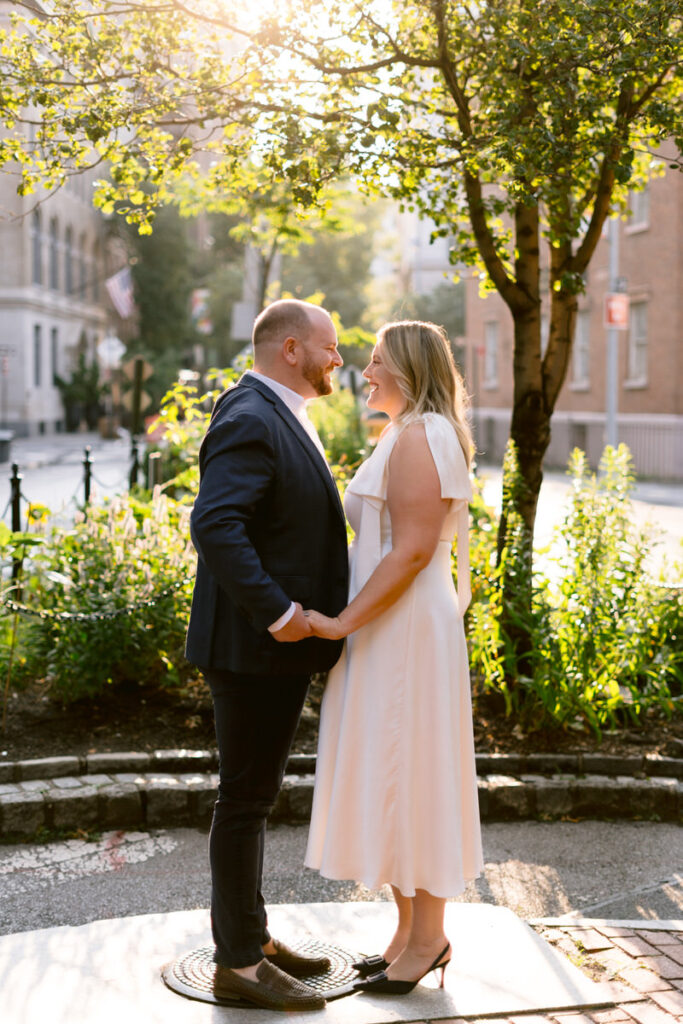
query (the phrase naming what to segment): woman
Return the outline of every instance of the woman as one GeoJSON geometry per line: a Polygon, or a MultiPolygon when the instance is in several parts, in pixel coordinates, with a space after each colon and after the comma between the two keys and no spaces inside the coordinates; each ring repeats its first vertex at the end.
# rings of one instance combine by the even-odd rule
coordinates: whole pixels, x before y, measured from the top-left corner
{"type": "Polygon", "coordinates": [[[384,325],[364,376],[370,384],[368,407],[386,412],[391,418],[374,451],[346,489],[345,509],[356,536],[351,551],[350,604],[334,619],[312,610],[307,613],[314,633],[327,638],[348,637],[342,658],[330,674],[322,706],[318,758],[311,826],[305,863],[331,878],[360,880],[372,889],[390,882],[398,911],[397,927],[383,954],[364,959],[356,966],[365,979],[354,987],[393,994],[410,991],[424,974],[441,967],[441,985],[451,949],[444,932],[445,903],[481,872],[482,864],[467,655],[463,618],[469,600],[468,503],[471,493],[468,471],[472,442],[465,416],[465,392],[444,333],[433,324],[407,321],[384,325]],[[451,545],[458,533],[459,585],[456,594],[451,571],[451,545]]]}

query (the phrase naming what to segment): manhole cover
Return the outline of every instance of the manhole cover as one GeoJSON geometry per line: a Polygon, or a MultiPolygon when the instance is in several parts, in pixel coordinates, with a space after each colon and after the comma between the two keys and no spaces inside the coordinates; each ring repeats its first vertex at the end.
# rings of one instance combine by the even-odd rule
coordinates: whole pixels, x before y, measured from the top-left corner
{"type": "MultiPolygon", "coordinates": [[[[206,946],[191,951],[162,967],[162,977],[167,986],[174,991],[189,998],[219,1005],[237,1005],[236,1001],[222,1000],[213,994],[213,982],[216,965],[213,960],[214,946],[206,946]]],[[[332,964],[325,973],[301,978],[307,985],[322,995],[341,989],[359,976],[351,965],[360,957],[358,953],[348,951],[337,946],[311,939],[292,946],[297,952],[314,956],[327,956],[332,964]]]]}

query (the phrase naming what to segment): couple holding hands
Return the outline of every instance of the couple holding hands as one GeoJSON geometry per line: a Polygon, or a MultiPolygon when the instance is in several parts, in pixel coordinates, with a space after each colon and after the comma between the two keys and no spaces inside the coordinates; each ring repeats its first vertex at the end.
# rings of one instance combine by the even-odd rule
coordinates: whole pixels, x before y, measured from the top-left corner
{"type": "Polygon", "coordinates": [[[397,928],[382,953],[358,961],[355,989],[392,994],[408,993],[427,972],[447,966],[451,949],[444,931],[445,903],[482,870],[468,665],[463,618],[469,599],[468,527],[469,465],[472,450],[463,386],[444,333],[433,324],[407,321],[382,326],[365,376],[370,386],[368,406],[389,415],[389,425],[348,486],[343,509],[318,436],[306,412],[306,401],[332,393],[331,373],[342,364],[333,321],[323,309],[294,299],[270,304],[257,318],[253,329],[254,368],[218,398],[200,452],[200,488],[191,519],[192,539],[199,555],[186,656],[203,670],[213,696],[220,765],[219,787],[209,842],[212,883],[211,921],[215,948],[215,995],[283,1011],[323,1008],[325,1000],[299,978],[325,972],[330,961],[300,954],[269,934],[261,884],[266,819],[276,800],[312,672],[330,671],[323,700],[312,815],[305,864],[330,878],[358,880],[373,888],[390,883],[397,908],[397,928]],[[451,576],[451,544],[457,534],[458,589],[451,576]],[[345,513],[356,535],[348,554],[345,513]]]}

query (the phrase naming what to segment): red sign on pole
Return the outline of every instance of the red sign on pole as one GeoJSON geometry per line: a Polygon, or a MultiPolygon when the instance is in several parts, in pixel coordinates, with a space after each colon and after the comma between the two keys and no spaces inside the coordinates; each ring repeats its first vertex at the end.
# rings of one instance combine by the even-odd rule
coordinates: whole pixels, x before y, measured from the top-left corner
{"type": "Polygon", "coordinates": [[[629,296],[625,293],[609,293],[605,296],[604,319],[604,327],[624,331],[628,330],[629,324],[629,296]]]}

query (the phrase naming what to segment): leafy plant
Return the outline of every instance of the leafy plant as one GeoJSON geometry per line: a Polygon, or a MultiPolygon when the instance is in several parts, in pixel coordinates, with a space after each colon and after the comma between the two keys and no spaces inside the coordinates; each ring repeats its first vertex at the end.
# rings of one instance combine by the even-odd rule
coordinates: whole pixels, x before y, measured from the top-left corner
{"type": "Polygon", "coordinates": [[[589,471],[584,453],[574,451],[569,467],[573,485],[571,501],[559,533],[562,548],[552,580],[537,570],[532,581],[523,576],[524,562],[514,548],[527,542],[513,521],[508,523],[508,542],[489,579],[490,587],[474,605],[469,616],[469,637],[473,668],[487,691],[501,694],[508,712],[515,714],[526,728],[586,724],[598,735],[606,725],[618,726],[638,718],[652,707],[669,716],[680,709],[683,678],[683,591],[650,578],[645,561],[656,540],[651,530],[638,530],[633,524],[629,499],[633,484],[632,462],[627,447],[605,449],[598,477],[589,471]],[[516,580],[521,589],[531,586],[531,601],[508,602],[513,628],[520,621],[531,642],[523,664],[506,628],[502,597],[504,579],[514,595],[516,580]]]}
{"type": "Polygon", "coordinates": [[[143,502],[128,494],[89,509],[87,519],[80,513],[72,528],[46,527],[41,546],[34,549],[21,587],[31,634],[30,662],[35,674],[46,677],[52,695],[66,702],[100,693],[105,687],[128,681],[177,686],[184,670],[183,648],[191,594],[195,557],[189,538],[189,506],[174,502],[157,490],[150,501],[143,502]]]}
{"type": "Polygon", "coordinates": [[[179,381],[164,395],[158,417],[150,426],[150,431],[163,430],[163,439],[148,450],[159,450],[162,455],[162,475],[165,481],[164,490],[177,498],[194,498],[199,485],[198,453],[209,422],[214,402],[220,393],[237,379],[239,373],[231,368],[221,370],[213,369],[206,374],[206,382],[216,385],[209,391],[201,392],[195,383],[179,381]]]}
{"type": "Polygon", "coordinates": [[[311,403],[308,407],[310,417],[317,429],[330,462],[342,466],[356,466],[366,453],[367,435],[361,419],[359,402],[349,389],[340,389],[321,400],[311,403]]]}
{"type": "MultiPolygon", "coordinates": [[[[0,616],[0,670],[3,682],[2,691],[2,732],[6,730],[7,712],[7,705],[11,684],[16,685],[24,680],[27,671],[30,667],[30,656],[32,648],[30,641],[30,628],[20,621],[18,612],[14,610],[7,616],[0,616]]],[[[12,576],[8,582],[0,577],[0,597],[4,602],[7,598],[19,600],[21,596],[23,562],[35,546],[42,543],[42,538],[26,532],[13,532],[0,520],[0,563],[12,568],[12,576]]]]}

